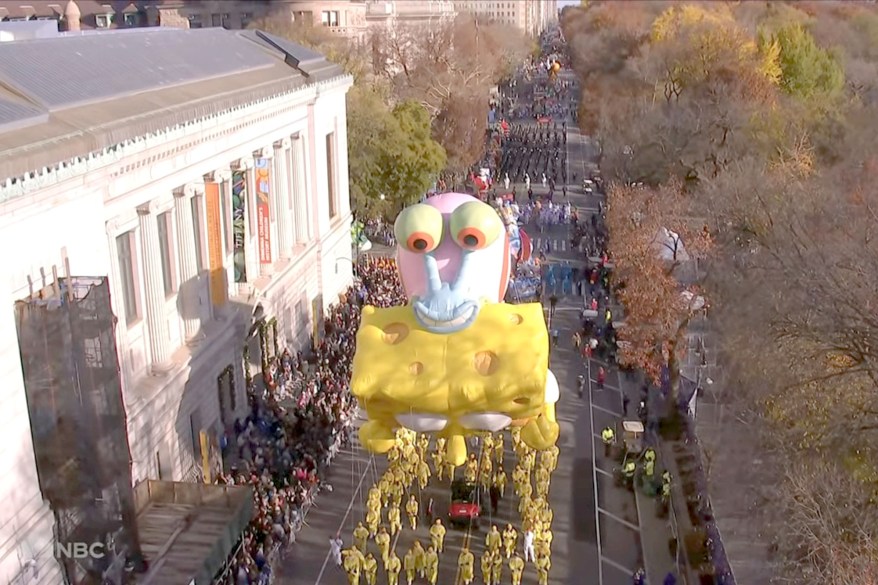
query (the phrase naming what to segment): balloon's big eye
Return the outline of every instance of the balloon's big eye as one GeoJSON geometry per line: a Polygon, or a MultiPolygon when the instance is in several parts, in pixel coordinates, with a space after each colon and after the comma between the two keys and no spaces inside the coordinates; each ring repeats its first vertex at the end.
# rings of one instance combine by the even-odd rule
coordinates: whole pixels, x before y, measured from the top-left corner
{"type": "Polygon", "coordinates": [[[487,204],[477,201],[471,201],[460,206],[452,214],[449,224],[452,237],[459,246],[467,250],[480,250],[489,246],[497,240],[503,230],[503,224],[495,210],[487,204]]]}
{"type": "Polygon", "coordinates": [[[394,224],[394,233],[398,243],[408,251],[419,254],[426,254],[436,249],[440,245],[443,228],[443,218],[441,212],[434,207],[424,204],[417,204],[403,210],[399,215],[394,224]]]}

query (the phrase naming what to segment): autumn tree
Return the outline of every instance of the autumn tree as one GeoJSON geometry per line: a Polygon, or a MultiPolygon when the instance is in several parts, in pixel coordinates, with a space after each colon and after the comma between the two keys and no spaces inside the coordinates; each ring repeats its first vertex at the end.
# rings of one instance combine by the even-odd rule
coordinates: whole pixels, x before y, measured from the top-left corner
{"type": "Polygon", "coordinates": [[[343,37],[329,33],[325,29],[291,21],[287,14],[277,13],[252,23],[251,27],[292,41],[320,52],[339,64],[354,78],[354,86],[347,95],[348,153],[352,206],[358,217],[389,215],[403,206],[416,200],[427,191],[447,162],[445,150],[431,137],[431,121],[429,113],[416,101],[394,97],[390,88],[373,72],[372,65],[358,46],[343,37]]]}
{"type": "Polygon", "coordinates": [[[844,87],[845,81],[844,71],[836,56],[830,51],[817,45],[813,36],[800,24],[792,24],[779,29],[771,38],[770,42],[776,44],[779,50],[780,79],[782,88],[790,94],[801,99],[812,99],[833,100],[839,96],[844,87]]]}
{"type": "Polygon", "coordinates": [[[482,154],[488,109],[489,89],[510,73],[528,54],[532,44],[517,31],[491,23],[483,23],[468,15],[460,15],[455,19],[440,22],[427,28],[394,24],[388,28],[374,31],[370,39],[374,70],[389,85],[397,99],[411,99],[420,102],[431,116],[433,135],[447,151],[449,168],[460,171],[474,164],[482,154]]]}
{"type": "Polygon", "coordinates": [[[624,327],[619,329],[621,363],[642,369],[657,382],[663,369],[667,368],[670,375],[671,405],[676,405],[680,381],[680,361],[683,349],[682,343],[690,321],[706,304],[697,286],[684,283],[680,276],[687,262],[702,256],[710,249],[710,237],[705,229],[686,218],[687,196],[679,182],[671,182],[659,188],[612,186],[608,195],[607,226],[619,299],[625,308],[624,327]]]}
{"type": "Polygon", "coordinates": [[[386,105],[386,98],[374,88],[355,86],[348,94],[348,154],[352,204],[358,217],[390,216],[404,206],[418,200],[429,188],[445,165],[446,157],[443,147],[432,139],[429,115],[419,103],[411,101],[402,102],[390,110],[386,105]]]}
{"type": "Polygon", "coordinates": [[[788,463],[784,479],[777,492],[780,504],[776,512],[777,522],[784,526],[778,533],[778,546],[785,561],[779,583],[831,583],[835,585],[869,585],[878,582],[878,508],[875,503],[877,493],[874,486],[853,476],[839,462],[829,462],[816,457],[804,456],[788,463]]]}

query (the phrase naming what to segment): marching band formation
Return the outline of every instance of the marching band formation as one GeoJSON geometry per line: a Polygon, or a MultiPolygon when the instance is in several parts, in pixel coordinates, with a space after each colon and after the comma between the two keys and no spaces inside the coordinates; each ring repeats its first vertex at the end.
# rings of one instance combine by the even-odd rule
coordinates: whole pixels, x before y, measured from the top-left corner
{"type": "MultiPolygon", "coordinates": [[[[424,512],[429,524],[426,534],[419,530],[422,504],[419,496],[433,478],[439,481],[455,479],[455,471],[465,481],[476,485],[485,493],[492,492],[501,499],[506,495],[508,479],[504,466],[505,450],[505,432],[472,437],[479,448],[459,470],[445,461],[445,440],[400,428],[396,436],[396,443],[388,454],[388,467],[368,492],[365,517],[353,530],[351,544],[347,549],[339,534],[329,538],[334,562],[346,572],[351,585],[376,585],[379,567],[386,573],[388,585],[397,585],[402,573],[407,585],[424,580],[432,585],[437,585],[440,561],[445,550],[446,527],[440,518],[433,519],[432,499],[424,512]],[[411,547],[404,552],[396,550],[399,537],[407,529],[416,537],[411,547]]],[[[510,522],[502,530],[493,524],[484,536],[484,550],[479,559],[483,585],[500,585],[507,574],[513,585],[520,585],[527,563],[533,564],[540,585],[548,585],[551,566],[552,523],[554,518],[548,500],[552,474],[558,463],[558,446],[538,453],[520,441],[520,428],[511,426],[509,432],[515,457],[515,465],[511,475],[520,521],[517,527],[510,522]]],[[[476,557],[471,549],[475,539],[481,538],[472,525],[467,529],[462,550],[458,556],[455,584],[469,585],[474,582],[476,557]]]]}

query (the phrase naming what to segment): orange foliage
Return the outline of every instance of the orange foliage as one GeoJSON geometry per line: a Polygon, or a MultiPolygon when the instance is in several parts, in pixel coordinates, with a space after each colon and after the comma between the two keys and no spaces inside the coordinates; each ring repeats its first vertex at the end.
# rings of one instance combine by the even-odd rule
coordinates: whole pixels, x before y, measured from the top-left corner
{"type": "Polygon", "coordinates": [[[659,188],[612,186],[608,195],[607,223],[611,248],[610,253],[615,264],[614,279],[619,285],[618,296],[625,308],[624,327],[619,329],[620,349],[618,358],[624,364],[640,368],[657,380],[663,367],[672,360],[678,360],[682,355],[679,342],[689,320],[695,312],[694,301],[699,293],[694,286],[683,287],[676,275],[685,258],[701,256],[711,247],[710,234],[702,227],[692,228],[682,215],[687,202],[681,184],[673,182],[659,188]],[[676,252],[663,240],[666,229],[679,235],[685,252],[677,245],[676,252]],[[682,293],[686,290],[693,293],[688,300],[682,293]]]}

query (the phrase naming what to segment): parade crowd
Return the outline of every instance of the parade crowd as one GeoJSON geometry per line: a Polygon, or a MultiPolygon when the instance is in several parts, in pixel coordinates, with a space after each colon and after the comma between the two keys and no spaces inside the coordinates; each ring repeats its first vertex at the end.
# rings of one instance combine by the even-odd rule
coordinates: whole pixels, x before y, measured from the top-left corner
{"type": "Polygon", "coordinates": [[[321,489],[332,490],[324,480],[327,467],[339,448],[350,442],[356,404],[348,389],[361,305],[390,306],[404,303],[405,299],[393,261],[385,258],[364,258],[357,266],[359,281],[330,312],[325,322],[323,338],[308,356],[286,350],[272,358],[260,384],[254,381],[248,389],[249,415],[235,422],[234,433],[235,462],[229,472],[218,477],[220,482],[231,485],[250,485],[254,490],[254,516],[222,582],[230,585],[267,585],[271,579],[271,563],[283,549],[292,543],[314,498],[321,489]]]}

